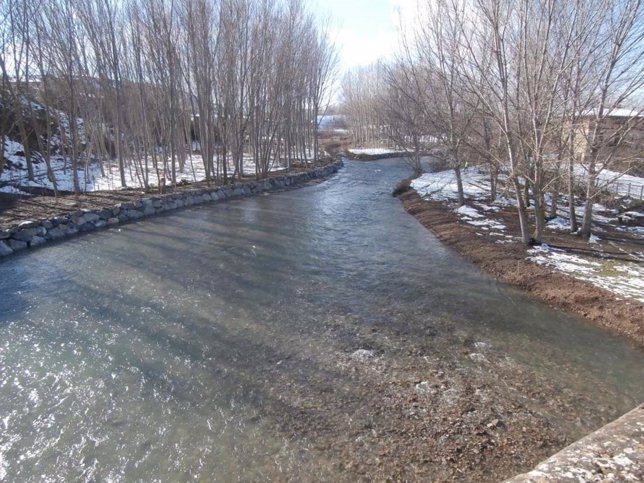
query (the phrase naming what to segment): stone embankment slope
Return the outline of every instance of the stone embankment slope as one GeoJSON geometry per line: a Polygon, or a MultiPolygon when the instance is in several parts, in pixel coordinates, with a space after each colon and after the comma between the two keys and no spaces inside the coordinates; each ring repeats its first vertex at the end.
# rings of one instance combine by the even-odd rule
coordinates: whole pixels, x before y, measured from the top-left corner
{"type": "Polygon", "coordinates": [[[94,231],[185,207],[224,200],[251,196],[267,192],[286,189],[300,185],[312,180],[326,177],[338,171],[343,164],[340,158],[332,163],[306,171],[274,177],[263,180],[213,187],[190,189],[163,195],[142,197],[136,200],[116,204],[112,206],[80,210],[75,212],[38,220],[25,220],[7,228],[0,229],[0,258],[8,256],[26,249],[40,246],[50,242],[74,236],[80,233],[94,231]]]}

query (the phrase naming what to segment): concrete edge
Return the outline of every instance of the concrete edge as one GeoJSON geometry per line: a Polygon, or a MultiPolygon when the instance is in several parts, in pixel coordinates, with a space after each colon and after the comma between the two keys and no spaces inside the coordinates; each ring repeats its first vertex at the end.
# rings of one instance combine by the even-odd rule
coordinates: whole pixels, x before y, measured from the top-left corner
{"type": "Polygon", "coordinates": [[[509,479],[505,483],[577,482],[622,481],[644,482],[644,403],[614,421],[570,445],[541,463],[532,470],[509,479]]]}

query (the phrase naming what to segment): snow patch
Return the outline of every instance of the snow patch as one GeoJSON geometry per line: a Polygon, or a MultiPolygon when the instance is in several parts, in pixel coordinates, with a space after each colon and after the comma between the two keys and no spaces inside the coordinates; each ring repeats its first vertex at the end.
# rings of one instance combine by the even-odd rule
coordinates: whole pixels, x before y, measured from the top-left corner
{"type": "Polygon", "coordinates": [[[465,220],[468,224],[486,229],[493,229],[503,231],[508,227],[502,223],[487,218],[482,220],[465,220]]]}
{"type": "MultiPolygon", "coordinates": [[[[636,176],[625,174],[607,169],[600,168],[596,178],[596,186],[606,189],[620,197],[625,196],[634,196],[639,197],[644,190],[644,178],[636,176]]],[[[588,169],[583,165],[579,164],[574,167],[575,175],[585,179],[588,174],[588,169]]]]}
{"type": "Polygon", "coordinates": [[[476,203],[475,206],[480,209],[486,212],[497,212],[501,210],[501,208],[497,206],[492,206],[482,203],[476,203]]]}
{"type": "Polygon", "coordinates": [[[475,208],[465,205],[463,205],[454,211],[462,218],[460,219],[473,226],[479,227],[487,231],[488,230],[493,229],[502,231],[506,229],[505,225],[495,220],[488,219],[475,208]]]}
{"type": "Polygon", "coordinates": [[[374,156],[394,154],[400,153],[404,153],[405,151],[392,148],[352,148],[348,150],[348,152],[355,155],[365,155],[374,156]]]}
{"type": "Polygon", "coordinates": [[[623,297],[632,298],[644,303],[644,267],[635,264],[617,263],[608,261],[602,262],[592,261],[577,255],[571,254],[543,245],[528,251],[528,259],[538,264],[551,267],[569,274],[575,278],[579,279],[623,297]]]}
{"type": "Polygon", "coordinates": [[[483,215],[478,212],[475,208],[465,205],[463,205],[454,211],[458,214],[472,218],[483,218],[483,215]]]}
{"type": "MultiPolygon", "coordinates": [[[[439,201],[458,201],[458,189],[456,177],[454,170],[446,170],[430,173],[425,173],[411,182],[411,187],[422,197],[428,198],[439,201]]],[[[471,199],[480,199],[487,198],[490,192],[488,176],[476,169],[472,168],[466,168],[461,171],[461,175],[463,186],[463,192],[465,197],[471,199]]]]}
{"type": "Polygon", "coordinates": [[[571,228],[570,224],[568,220],[561,217],[556,217],[546,223],[546,228],[559,231],[565,231],[570,232],[571,228]]]}
{"type": "Polygon", "coordinates": [[[6,185],[8,186],[0,186],[0,192],[3,193],[26,196],[30,196],[30,194],[23,191],[11,185],[6,185]]]}
{"type": "MultiPolygon", "coordinates": [[[[34,180],[29,180],[27,174],[27,166],[23,145],[5,137],[5,158],[9,167],[0,173],[0,191],[7,193],[24,194],[20,187],[34,187],[54,189],[54,183],[48,178],[46,162],[35,153],[33,166],[34,180]]],[[[77,174],[81,191],[116,190],[122,189],[120,171],[117,163],[105,161],[103,165],[103,174],[98,162],[89,162],[85,167],[85,162],[81,162],[77,174]]],[[[159,177],[164,177],[170,183],[169,161],[167,173],[163,167],[163,161],[159,161],[159,171],[154,169],[152,161],[143,159],[140,163],[131,163],[125,169],[125,181],[128,188],[144,188],[146,178],[149,185],[159,186],[159,177]]],[[[176,181],[198,182],[206,179],[206,171],[201,154],[192,153],[186,159],[181,168],[177,162],[176,181]]],[[[61,191],[74,191],[73,172],[70,159],[59,155],[53,155],[50,160],[51,167],[55,177],[57,189],[61,191]]],[[[249,154],[245,154],[242,162],[244,173],[255,173],[255,165],[253,157],[249,154]]],[[[268,170],[275,171],[285,170],[285,166],[275,163],[268,170]]],[[[234,166],[229,164],[229,173],[234,172],[234,166]]]]}

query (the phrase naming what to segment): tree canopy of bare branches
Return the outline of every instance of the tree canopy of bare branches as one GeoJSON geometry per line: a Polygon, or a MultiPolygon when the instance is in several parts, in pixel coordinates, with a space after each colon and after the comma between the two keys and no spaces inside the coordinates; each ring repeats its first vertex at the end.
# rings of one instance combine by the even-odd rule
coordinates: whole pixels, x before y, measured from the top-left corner
{"type": "MultiPolygon", "coordinates": [[[[588,238],[592,227],[592,207],[603,190],[598,177],[602,169],[628,170],[629,162],[642,164],[644,157],[643,125],[644,119],[644,6],[642,0],[593,0],[585,1],[547,0],[428,0],[419,2],[417,24],[402,33],[400,57],[377,71],[350,75],[344,86],[347,112],[360,135],[355,137],[357,142],[370,141],[364,133],[377,124],[377,135],[387,136],[399,146],[418,144],[418,138],[429,140],[460,179],[459,169],[474,162],[488,165],[495,186],[497,173],[504,172],[515,198],[523,242],[540,242],[548,215],[553,216],[566,186],[572,228],[588,238]],[[583,219],[579,228],[575,211],[580,182],[585,185],[583,219]],[[372,94],[373,86],[378,86],[378,94],[372,94]]],[[[464,202],[459,180],[459,203],[464,202]]]]}
{"type": "MultiPolygon", "coordinates": [[[[46,159],[55,148],[72,164],[75,191],[82,191],[77,171],[90,162],[117,163],[122,187],[127,186],[126,172],[134,172],[141,185],[149,187],[149,173],[156,172],[158,178],[177,183],[177,174],[195,150],[200,151],[207,179],[231,180],[248,174],[264,178],[275,165],[290,168],[293,162],[314,163],[320,155],[316,123],[328,100],[328,90],[337,59],[326,25],[298,0],[271,1],[255,0],[5,0],[0,7],[1,63],[3,117],[0,122],[3,139],[10,134],[28,148],[38,149],[46,159]],[[29,117],[33,99],[38,107],[38,123],[29,117]],[[244,166],[254,165],[254,172],[244,173],[244,166]]],[[[26,155],[31,174],[30,155],[26,155]]]]}

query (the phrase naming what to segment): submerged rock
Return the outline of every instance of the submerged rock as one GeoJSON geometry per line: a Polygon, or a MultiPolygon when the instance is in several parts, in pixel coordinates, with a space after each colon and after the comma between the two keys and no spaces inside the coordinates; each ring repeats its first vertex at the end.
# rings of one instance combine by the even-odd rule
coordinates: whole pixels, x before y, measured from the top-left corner
{"type": "Polygon", "coordinates": [[[24,241],[12,239],[10,239],[9,242],[10,247],[14,252],[17,251],[27,248],[27,243],[24,241]]]}
{"type": "Polygon", "coordinates": [[[351,358],[362,362],[371,359],[375,357],[375,355],[374,351],[365,349],[358,349],[351,354],[351,358]]]}

